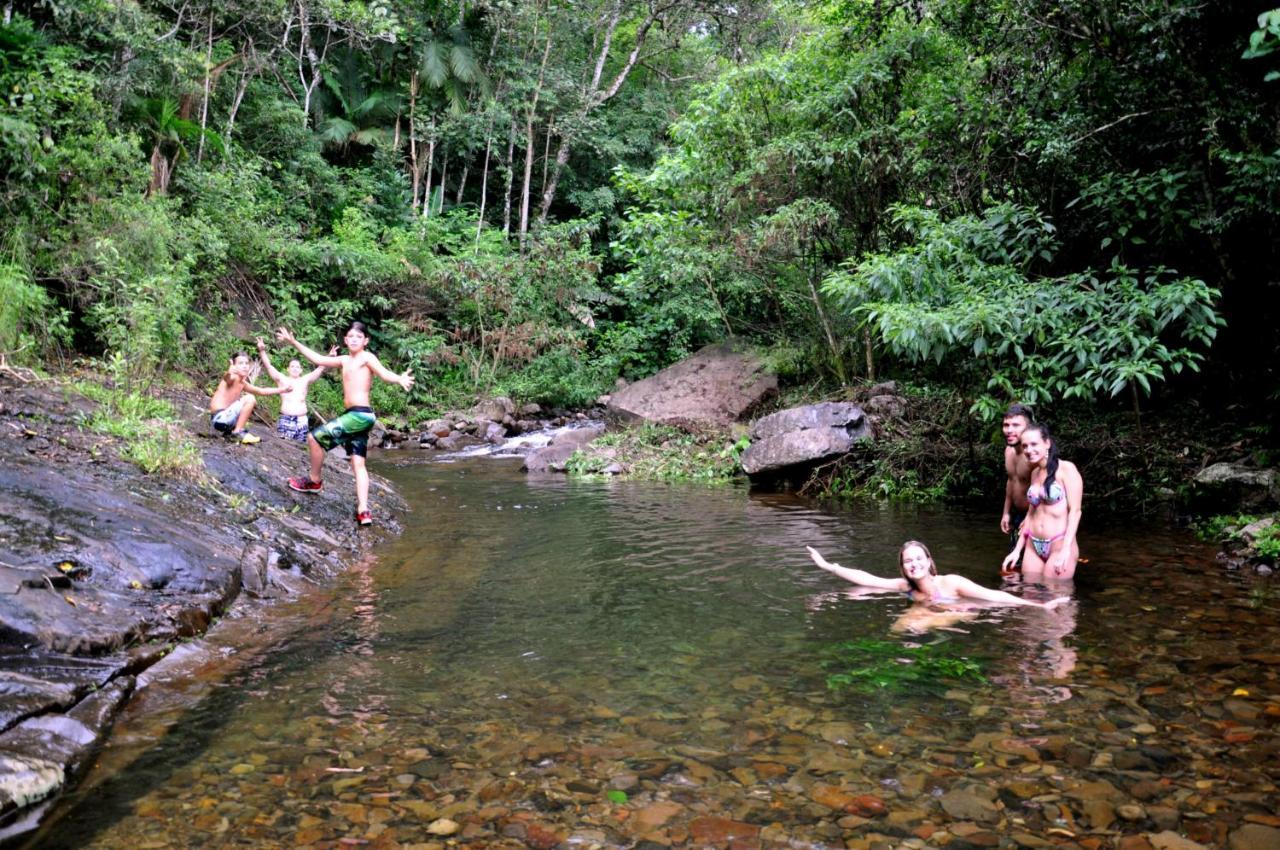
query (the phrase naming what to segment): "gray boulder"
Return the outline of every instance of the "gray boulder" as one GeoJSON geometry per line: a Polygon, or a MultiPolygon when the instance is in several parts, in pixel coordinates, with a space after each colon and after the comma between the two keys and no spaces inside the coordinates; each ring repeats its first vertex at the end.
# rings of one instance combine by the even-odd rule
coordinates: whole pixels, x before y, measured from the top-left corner
{"type": "Polygon", "coordinates": [[[1196,475],[1191,484],[1190,500],[1193,507],[1200,510],[1232,512],[1243,511],[1253,512],[1280,509],[1280,477],[1275,469],[1258,469],[1235,463],[1220,462],[1206,468],[1196,475]]]}
{"type": "Polygon", "coordinates": [[[500,422],[506,417],[512,415],[516,412],[516,407],[511,399],[500,396],[480,402],[473,407],[471,413],[474,418],[500,422]]]}
{"type": "Polygon", "coordinates": [[[539,448],[527,455],[522,468],[529,472],[563,472],[570,457],[580,448],[590,443],[602,434],[605,429],[598,427],[578,427],[559,432],[547,446],[539,448]]]}
{"type": "Polygon", "coordinates": [[[858,440],[870,438],[870,431],[866,417],[859,406],[847,403],[828,402],[787,409],[762,418],[751,429],[752,442],[744,452],[741,460],[744,471],[749,475],[773,474],[793,466],[811,464],[850,451],[858,440]]]}
{"type": "Polygon", "coordinates": [[[617,389],[609,398],[605,413],[612,419],[624,422],[646,421],[695,431],[710,428],[722,428],[734,422],[777,391],[777,377],[767,371],[760,359],[747,348],[730,342],[705,347],[693,355],[648,378],[617,389]]]}

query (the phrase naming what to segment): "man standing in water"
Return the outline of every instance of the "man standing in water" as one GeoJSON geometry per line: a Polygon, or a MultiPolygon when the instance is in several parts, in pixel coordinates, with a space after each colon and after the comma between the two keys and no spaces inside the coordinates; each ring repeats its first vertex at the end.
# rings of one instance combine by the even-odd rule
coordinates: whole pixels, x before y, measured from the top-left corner
{"type": "Polygon", "coordinates": [[[322,466],[326,452],[339,445],[343,446],[351,462],[355,481],[357,501],[355,520],[360,525],[371,525],[372,517],[368,507],[369,480],[365,464],[369,434],[377,419],[369,403],[369,395],[374,375],[407,391],[413,386],[414,380],[409,369],[402,375],[387,370],[375,355],[367,351],[368,335],[365,324],[353,321],[343,338],[348,351],[345,355],[328,356],[322,355],[298,341],[286,327],[277,330],[277,339],[292,345],[308,360],[319,367],[341,367],[345,409],[344,413],[327,423],[312,430],[306,438],[310,455],[310,476],[288,479],[289,486],[298,492],[313,493],[322,490],[322,466]]]}
{"type": "MultiPolygon", "coordinates": [[[[1005,442],[1004,458],[1006,475],[1005,497],[1000,525],[1001,531],[1009,536],[1013,546],[1018,543],[1020,530],[1028,509],[1027,491],[1030,484],[1032,469],[1022,451],[1021,437],[1023,432],[1032,422],[1031,410],[1020,403],[1013,403],[1006,411],[1002,420],[1002,432],[1005,442]]],[[[1008,572],[1016,571],[1016,567],[1008,572]]]]}

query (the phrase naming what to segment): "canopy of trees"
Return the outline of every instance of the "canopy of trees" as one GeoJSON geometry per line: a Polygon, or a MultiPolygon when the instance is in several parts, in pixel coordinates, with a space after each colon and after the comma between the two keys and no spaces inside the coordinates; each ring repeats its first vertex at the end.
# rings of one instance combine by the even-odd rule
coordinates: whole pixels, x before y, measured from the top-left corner
{"type": "Polygon", "coordinates": [[[285,321],[320,345],[352,317],[372,322],[384,355],[423,376],[415,399],[423,410],[483,391],[567,404],[586,403],[618,376],[641,377],[709,340],[739,334],[766,345],[785,377],[836,384],[914,369],[962,389],[986,413],[1008,401],[1145,395],[1209,362],[1237,386],[1274,397],[1280,213],[1280,12],[1240,2],[1003,0],[811,0],[807,2],[684,0],[353,2],[346,0],[8,0],[0,35],[0,352],[11,360],[47,361],[88,353],[132,382],[218,362],[255,329],[285,321]]]}

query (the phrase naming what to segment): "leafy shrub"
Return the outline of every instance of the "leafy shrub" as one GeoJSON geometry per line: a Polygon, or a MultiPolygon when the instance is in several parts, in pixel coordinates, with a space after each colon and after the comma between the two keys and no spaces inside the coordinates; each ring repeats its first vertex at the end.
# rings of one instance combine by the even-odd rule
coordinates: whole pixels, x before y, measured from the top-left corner
{"type": "Polygon", "coordinates": [[[0,263],[0,354],[17,361],[33,361],[57,347],[69,343],[68,312],[55,306],[47,291],[33,282],[26,270],[13,263],[0,263]]]}
{"type": "Polygon", "coordinates": [[[1035,210],[1004,204],[989,208],[983,216],[961,216],[946,222],[934,211],[910,207],[895,208],[895,220],[912,242],[893,252],[864,257],[827,277],[823,290],[841,300],[860,325],[873,333],[884,350],[911,363],[947,362],[964,385],[984,384],[985,393],[977,393],[972,409],[988,420],[996,420],[1010,398],[1037,405],[1054,399],[1114,396],[1127,388],[1151,393],[1153,385],[1185,369],[1196,370],[1223,321],[1215,308],[1221,294],[1200,280],[1173,277],[1168,269],[1154,268],[1142,274],[1116,261],[1104,272],[1087,271],[1052,279],[1036,278],[1030,271],[1037,262],[1052,258],[1054,227],[1035,210]]]}

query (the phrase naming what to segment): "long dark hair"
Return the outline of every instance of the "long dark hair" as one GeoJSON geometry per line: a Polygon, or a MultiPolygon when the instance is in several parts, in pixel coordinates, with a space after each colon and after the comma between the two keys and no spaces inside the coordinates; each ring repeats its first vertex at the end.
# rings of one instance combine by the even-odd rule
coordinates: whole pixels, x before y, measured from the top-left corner
{"type": "Polygon", "coordinates": [[[360,321],[351,321],[345,333],[344,331],[344,335],[352,330],[356,330],[366,337],[369,337],[369,332],[365,324],[360,321]]]}
{"type": "Polygon", "coordinates": [[[904,554],[907,549],[913,547],[918,547],[922,549],[929,560],[930,566],[930,574],[936,577],[937,573],[936,564],[927,546],[920,541],[912,540],[907,540],[900,549],[899,558],[900,572],[902,576],[908,583],[912,591],[919,593],[923,593],[917,582],[906,574],[904,566],[904,554]]]}
{"type": "Polygon", "coordinates": [[[1050,444],[1047,458],[1046,471],[1046,478],[1042,486],[1047,495],[1054,482],[1059,463],[1059,456],[1057,442],[1052,436],[1049,427],[1046,423],[1033,423],[1024,430],[1024,434],[1029,430],[1034,430],[1040,434],[1042,438],[1050,444]]]}

